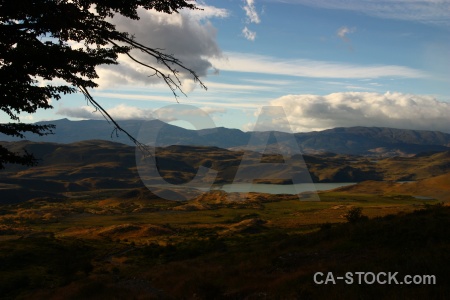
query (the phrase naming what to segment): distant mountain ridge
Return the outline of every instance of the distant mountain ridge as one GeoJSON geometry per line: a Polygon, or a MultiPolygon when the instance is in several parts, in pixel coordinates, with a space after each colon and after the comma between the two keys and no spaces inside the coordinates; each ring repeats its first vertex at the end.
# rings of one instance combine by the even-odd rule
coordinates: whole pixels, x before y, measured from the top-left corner
{"type": "MultiPolygon", "coordinates": [[[[450,149],[450,134],[435,131],[412,130],[377,127],[360,127],[337,128],[320,131],[294,134],[296,140],[300,149],[303,153],[313,153],[328,152],[357,155],[380,156],[413,155],[422,152],[446,151],[450,149]]],[[[238,150],[247,149],[257,151],[293,153],[293,146],[288,144],[290,134],[282,132],[271,132],[267,147],[263,141],[266,133],[260,132],[244,132],[240,130],[221,127],[201,130],[190,130],[165,123],[159,120],[146,121],[142,120],[120,120],[120,125],[132,135],[138,138],[141,142],[159,146],[179,145],[210,146],[238,150]],[[256,144],[248,146],[251,135],[256,137],[256,144]]],[[[97,139],[113,141],[129,145],[134,145],[124,134],[117,135],[113,131],[113,125],[104,120],[93,120],[71,121],[67,119],[40,122],[36,124],[46,124],[50,123],[56,125],[55,134],[42,137],[31,135],[26,136],[28,140],[39,142],[70,143],[97,139]]],[[[0,141],[16,141],[20,139],[0,134],[0,141]]]]}

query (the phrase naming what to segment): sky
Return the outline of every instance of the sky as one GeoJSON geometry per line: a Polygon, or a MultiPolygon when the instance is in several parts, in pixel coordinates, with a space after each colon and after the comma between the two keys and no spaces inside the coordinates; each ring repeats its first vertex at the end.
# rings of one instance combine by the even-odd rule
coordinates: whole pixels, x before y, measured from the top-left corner
{"type": "MultiPolygon", "coordinates": [[[[138,41],[151,47],[164,49],[197,73],[208,90],[203,89],[182,71],[180,77],[186,97],[181,94],[178,100],[181,104],[193,105],[205,111],[214,121],[215,125],[247,131],[253,130],[262,106],[283,106],[288,122],[271,122],[269,117],[264,119],[266,129],[299,132],[308,132],[338,127],[361,126],[375,126],[422,130],[437,130],[450,133],[450,0],[264,0],[239,0],[209,1],[197,1],[203,11],[183,11],[179,14],[167,15],[161,13],[141,11],[139,22],[117,17],[113,21],[119,29],[133,33],[138,41]]],[[[99,88],[92,90],[92,95],[116,119],[170,119],[163,113],[164,107],[177,103],[170,90],[147,70],[138,66],[124,57],[119,57],[120,66],[99,67],[99,88]]],[[[102,118],[86,102],[81,94],[73,94],[53,103],[54,109],[21,116],[21,121],[30,122],[67,118],[74,120],[102,118]]],[[[191,128],[187,122],[175,122],[175,124],[191,128]]],[[[140,53],[133,53],[140,59],[147,59],[140,53]]],[[[1,122],[10,121],[1,114],[1,122]]]]}

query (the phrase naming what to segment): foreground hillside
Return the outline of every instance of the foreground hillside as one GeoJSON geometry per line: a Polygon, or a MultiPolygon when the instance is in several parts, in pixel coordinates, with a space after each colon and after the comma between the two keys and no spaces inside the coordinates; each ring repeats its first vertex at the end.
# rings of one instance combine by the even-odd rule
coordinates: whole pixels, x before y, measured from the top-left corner
{"type": "MultiPolygon", "coordinates": [[[[316,211],[310,203],[301,213],[288,199],[274,202],[263,202],[261,207],[235,209],[215,208],[205,214],[186,211],[167,217],[160,213],[153,218],[139,219],[137,214],[130,213],[117,215],[116,221],[107,217],[86,216],[74,218],[61,216],[34,223],[23,218],[14,220],[12,213],[18,209],[49,210],[58,203],[32,202],[27,205],[2,207],[2,224],[0,250],[0,293],[3,299],[259,299],[446,299],[450,291],[448,267],[450,263],[450,207],[440,205],[417,205],[410,213],[390,214],[384,217],[354,218],[351,223],[336,222],[323,211],[316,211]],[[313,280],[315,272],[333,272],[334,276],[343,276],[348,272],[399,273],[391,284],[366,283],[358,284],[356,273],[352,284],[347,284],[342,280],[324,285],[315,284],[313,280]],[[401,284],[405,275],[433,275],[436,283],[412,285],[401,284]],[[287,212],[298,213],[283,217],[283,211],[287,212]],[[289,223],[299,218],[300,224],[289,223]]],[[[346,204],[359,205],[365,202],[354,200],[346,204]]]]}

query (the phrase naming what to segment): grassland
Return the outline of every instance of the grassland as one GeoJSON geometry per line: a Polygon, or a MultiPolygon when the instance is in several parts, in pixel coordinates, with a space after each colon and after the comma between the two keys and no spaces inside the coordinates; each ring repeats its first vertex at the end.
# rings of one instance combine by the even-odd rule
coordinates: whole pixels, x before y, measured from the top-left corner
{"type": "Polygon", "coordinates": [[[229,195],[216,191],[185,203],[159,199],[144,191],[118,190],[72,192],[66,200],[48,198],[0,206],[0,278],[0,293],[4,299],[234,299],[379,299],[422,299],[426,297],[441,299],[449,292],[448,281],[450,208],[434,200],[423,201],[407,195],[379,195],[334,191],[320,193],[321,202],[299,201],[296,195],[248,194],[237,203],[232,200],[241,195],[229,195]],[[436,275],[438,284],[431,286],[344,285],[315,285],[312,280],[314,273],[319,271],[340,274],[353,271],[380,272],[397,272],[404,274],[436,275]],[[354,207],[360,207],[369,220],[348,224],[345,214],[354,207]]]}

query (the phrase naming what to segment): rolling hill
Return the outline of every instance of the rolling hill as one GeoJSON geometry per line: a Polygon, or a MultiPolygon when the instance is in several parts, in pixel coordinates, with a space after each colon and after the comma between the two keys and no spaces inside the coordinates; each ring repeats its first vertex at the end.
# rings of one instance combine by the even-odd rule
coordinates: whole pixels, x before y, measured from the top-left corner
{"type": "MultiPolygon", "coordinates": [[[[238,168],[253,179],[258,179],[262,183],[282,183],[287,184],[292,182],[279,180],[288,174],[295,174],[297,182],[308,182],[307,177],[301,177],[309,173],[314,182],[360,182],[369,180],[382,181],[412,181],[425,179],[450,173],[450,151],[434,153],[424,153],[411,157],[393,157],[375,160],[362,156],[335,154],[323,154],[305,155],[301,157],[293,156],[288,164],[284,164],[282,155],[264,154],[260,163],[259,156],[249,159],[244,167],[240,165],[244,153],[216,147],[184,146],[176,145],[156,149],[159,173],[146,179],[150,181],[162,178],[172,184],[182,184],[192,180],[201,166],[217,171],[214,183],[218,185],[234,182],[238,168]],[[272,180],[267,178],[272,177],[276,170],[278,177],[272,180]],[[304,161],[309,170],[304,168],[304,161]]],[[[100,140],[91,140],[67,144],[22,141],[18,142],[0,142],[0,144],[14,151],[18,151],[23,148],[35,154],[40,161],[39,166],[29,167],[17,165],[8,165],[6,169],[0,171],[0,194],[14,201],[21,202],[27,198],[61,195],[68,192],[74,192],[140,188],[144,186],[138,173],[134,147],[119,143],[100,140]],[[47,194],[50,190],[53,194],[47,194]]],[[[209,177],[204,177],[204,184],[209,177]]]]}
{"type": "MultiPolygon", "coordinates": [[[[351,127],[347,128],[336,128],[317,132],[295,133],[295,138],[301,151],[310,154],[327,152],[356,155],[362,155],[378,157],[401,156],[409,156],[423,152],[434,152],[450,150],[450,134],[434,131],[411,130],[375,127],[351,127]]],[[[144,143],[163,147],[173,145],[209,146],[235,150],[269,151],[274,152],[295,153],[287,141],[289,134],[281,132],[244,132],[240,130],[220,127],[210,129],[190,130],[168,124],[158,120],[145,121],[141,120],[124,120],[119,123],[124,129],[144,143]],[[253,134],[256,143],[250,147],[248,145],[250,138],[253,134]],[[270,134],[267,149],[263,141],[270,134]]],[[[42,137],[27,135],[27,139],[35,142],[70,143],[87,140],[106,140],[130,145],[134,145],[124,134],[116,136],[110,123],[103,120],[92,120],[72,121],[64,119],[47,122],[40,122],[36,124],[44,124],[51,123],[56,125],[55,134],[42,137]]],[[[0,135],[0,141],[17,141],[19,140],[5,135],[0,135]]]]}

